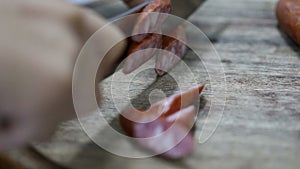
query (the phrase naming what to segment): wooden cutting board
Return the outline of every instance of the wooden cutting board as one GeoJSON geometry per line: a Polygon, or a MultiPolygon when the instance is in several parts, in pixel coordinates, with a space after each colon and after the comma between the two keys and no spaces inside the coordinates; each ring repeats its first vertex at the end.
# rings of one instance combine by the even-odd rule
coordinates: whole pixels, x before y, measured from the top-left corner
{"type": "MultiPolygon", "coordinates": [[[[299,48],[284,35],[278,28],[274,12],[276,0],[208,0],[189,20],[204,31],[212,41],[221,58],[222,64],[225,71],[227,92],[215,98],[211,98],[208,88],[204,91],[203,98],[204,102],[200,110],[200,114],[206,112],[212,99],[218,99],[226,97],[226,104],[222,120],[213,136],[205,144],[197,144],[194,155],[181,161],[168,161],[155,157],[143,159],[132,159],[120,157],[105,151],[89,140],[76,121],[63,124],[50,143],[37,146],[38,150],[58,163],[73,169],[99,168],[104,169],[120,168],[125,169],[156,168],[197,169],[201,168],[218,169],[298,169],[300,164],[300,61],[299,48]]],[[[143,81],[153,81],[153,74],[146,72],[133,81],[131,97],[138,95],[147,86],[143,86],[143,81]]],[[[154,86],[163,89],[169,94],[176,90],[176,86],[169,85],[173,78],[165,77],[157,81],[154,86]]],[[[111,121],[112,126],[119,127],[115,119],[116,111],[113,104],[106,104],[102,107],[107,119],[111,121]]],[[[194,66],[193,71],[198,73],[197,80],[209,83],[207,74],[202,66],[194,66]]],[[[99,139],[108,139],[106,133],[96,127],[98,122],[91,120],[91,124],[95,126],[95,133],[99,133],[99,139]]],[[[107,100],[109,87],[104,82],[103,87],[105,92],[103,98],[107,100]]],[[[120,88],[120,96],[125,82],[121,80],[116,82],[120,88]]],[[[193,58],[188,55],[185,61],[190,65],[194,62],[193,58]]],[[[144,92],[140,97],[147,98],[149,92],[144,92]]],[[[117,140],[107,140],[108,142],[117,143],[117,140]]],[[[129,145],[120,142],[120,147],[129,145]]],[[[190,82],[186,80],[186,87],[190,82]]],[[[136,151],[133,145],[132,152],[136,151]]]]}

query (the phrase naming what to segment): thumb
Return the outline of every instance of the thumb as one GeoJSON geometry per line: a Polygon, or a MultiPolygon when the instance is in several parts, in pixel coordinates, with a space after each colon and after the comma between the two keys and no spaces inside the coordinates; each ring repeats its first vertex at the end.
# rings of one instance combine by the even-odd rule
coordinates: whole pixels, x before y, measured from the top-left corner
{"type": "Polygon", "coordinates": [[[75,21],[75,26],[82,42],[82,44],[86,43],[88,39],[90,42],[89,49],[88,53],[92,53],[95,55],[99,54],[104,50],[109,49],[109,50],[101,62],[98,73],[96,82],[98,82],[111,73],[116,66],[117,62],[122,55],[125,50],[127,43],[125,39],[125,36],[121,30],[116,26],[112,24],[108,24],[106,20],[93,11],[83,8],[78,8],[80,16],[76,23],[75,21]]]}
{"type": "MultiPolygon", "coordinates": [[[[116,65],[119,59],[125,50],[127,43],[125,39],[125,35],[123,33],[118,27],[112,24],[108,24],[106,20],[89,10],[80,8],[80,18],[76,24],[76,28],[79,35],[81,36],[83,47],[81,50],[75,66],[74,76],[73,83],[74,87],[73,91],[77,91],[73,94],[74,98],[80,103],[80,107],[83,111],[78,112],[92,112],[94,107],[93,104],[93,96],[95,96],[98,102],[100,99],[100,92],[97,84],[102,80],[109,74],[117,67],[116,65]],[[95,88],[96,91],[92,90],[95,88]]],[[[84,117],[88,114],[83,114],[84,117]]],[[[81,114],[78,115],[80,118],[81,114]]]]}

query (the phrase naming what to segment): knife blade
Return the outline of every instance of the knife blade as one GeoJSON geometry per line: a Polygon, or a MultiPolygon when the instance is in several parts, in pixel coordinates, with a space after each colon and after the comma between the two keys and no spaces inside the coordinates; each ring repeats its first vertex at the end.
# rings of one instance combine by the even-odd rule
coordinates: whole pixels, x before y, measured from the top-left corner
{"type": "Polygon", "coordinates": [[[150,3],[154,1],[152,0],[148,0],[144,2],[139,4],[136,6],[128,10],[113,17],[109,18],[109,21],[112,22],[121,18],[128,15],[133,13],[143,8],[149,4],[150,3]]]}
{"type": "Polygon", "coordinates": [[[109,1],[103,0],[105,1],[87,0],[70,0],[70,2],[76,5],[79,5],[84,6],[93,10],[99,14],[104,17],[110,22],[112,22],[123,17],[138,11],[146,6],[154,0],[144,0],[140,3],[133,7],[129,9],[128,9],[127,5],[125,5],[123,1],[114,1],[116,0],[109,1]]]}
{"type": "MultiPolygon", "coordinates": [[[[112,0],[110,1],[104,0],[100,1],[94,0],[68,0],[72,3],[78,5],[82,5],[87,7],[95,11],[111,21],[118,19],[124,16],[128,15],[141,9],[153,1],[154,0],[139,0],[141,3],[134,7],[130,9],[128,9],[127,5],[123,4],[125,3],[121,1],[112,0]]],[[[172,10],[171,14],[175,15],[182,18],[186,19],[200,7],[205,0],[171,0],[172,10]]]]}
{"type": "Polygon", "coordinates": [[[188,19],[190,15],[194,13],[203,3],[206,0],[171,0],[171,4],[172,8],[171,14],[172,14],[185,19],[188,19]]]}

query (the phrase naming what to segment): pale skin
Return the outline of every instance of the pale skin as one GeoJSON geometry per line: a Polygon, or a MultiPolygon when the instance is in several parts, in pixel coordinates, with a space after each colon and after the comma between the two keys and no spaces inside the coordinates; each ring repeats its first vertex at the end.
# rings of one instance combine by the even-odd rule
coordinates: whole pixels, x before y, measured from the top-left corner
{"type": "MultiPolygon", "coordinates": [[[[102,26],[106,24],[106,20],[88,10],[72,5],[63,0],[0,0],[0,77],[1,81],[0,86],[0,151],[3,151],[24,146],[32,142],[44,140],[50,136],[61,122],[74,118],[75,114],[72,101],[72,77],[74,65],[80,49],[89,37],[102,26]]],[[[102,68],[104,71],[110,71],[110,67],[118,58],[122,53],[126,43],[122,43],[111,54],[102,68]]],[[[104,39],[113,39],[120,40],[124,38],[122,33],[116,28],[112,27],[108,32],[104,32],[100,37],[104,39]]],[[[101,39],[99,46],[95,47],[95,52],[101,48],[101,39]]]]}

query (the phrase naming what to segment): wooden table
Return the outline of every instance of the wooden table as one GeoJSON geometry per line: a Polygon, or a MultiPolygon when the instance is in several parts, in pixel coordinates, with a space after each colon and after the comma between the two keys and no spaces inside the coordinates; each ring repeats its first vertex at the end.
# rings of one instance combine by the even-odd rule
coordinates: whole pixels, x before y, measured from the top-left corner
{"type": "MultiPolygon", "coordinates": [[[[277,0],[208,0],[189,20],[204,31],[212,41],[221,58],[226,78],[226,92],[218,98],[226,97],[226,104],[222,119],[214,135],[204,144],[197,144],[195,152],[192,156],[180,161],[168,161],[155,157],[143,159],[133,159],[120,157],[105,151],[89,140],[81,129],[76,121],[64,124],[49,144],[37,146],[39,150],[53,160],[72,169],[100,168],[105,169],[119,168],[126,169],[154,168],[199,169],[203,168],[218,169],[298,169],[300,164],[300,61],[299,48],[278,29],[274,11],[277,0]]],[[[132,83],[138,86],[130,88],[134,97],[143,91],[147,86],[143,85],[142,80],[153,81],[151,72],[145,72],[132,83]]],[[[112,121],[112,126],[119,127],[115,119],[116,114],[115,105],[107,103],[102,107],[107,119],[112,121]]],[[[157,81],[154,86],[163,89],[169,94],[177,88],[169,84],[170,78],[165,77],[157,81]]],[[[207,104],[203,104],[200,110],[200,114],[208,110],[211,99],[219,99],[210,97],[209,89],[205,89],[203,97],[207,104]]],[[[200,81],[209,83],[204,69],[195,67],[194,71],[199,74],[200,81]]],[[[193,64],[193,58],[187,57],[185,61],[193,64]]],[[[106,134],[100,132],[98,136],[105,140],[106,134]]],[[[125,82],[121,80],[117,83],[121,89],[125,82]]],[[[97,126],[96,122],[91,118],[91,125],[97,126]]],[[[106,91],[109,87],[104,83],[103,87],[106,91]]],[[[104,99],[108,98],[108,94],[104,91],[104,99]]],[[[150,93],[143,92],[141,97],[150,93]]],[[[26,164],[26,157],[21,158],[26,164]]],[[[115,140],[108,140],[115,144],[115,140]]],[[[142,101],[136,103],[143,103],[142,101]]]]}

